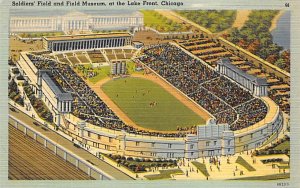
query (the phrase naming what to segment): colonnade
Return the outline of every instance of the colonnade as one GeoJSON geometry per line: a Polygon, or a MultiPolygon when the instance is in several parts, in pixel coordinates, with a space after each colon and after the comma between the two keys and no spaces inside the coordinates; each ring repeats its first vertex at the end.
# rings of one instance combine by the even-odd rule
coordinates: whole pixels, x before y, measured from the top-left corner
{"type": "Polygon", "coordinates": [[[120,37],[116,38],[112,38],[94,39],[82,40],[62,41],[48,41],[52,44],[50,44],[52,52],[53,51],[62,51],[79,50],[83,50],[99,48],[106,48],[119,47],[124,46],[132,44],[131,43],[130,37],[120,37]]]}
{"type": "Polygon", "coordinates": [[[247,89],[252,93],[257,96],[266,96],[268,95],[267,90],[267,84],[266,79],[260,78],[250,75],[245,72],[242,71],[233,65],[230,64],[230,60],[228,63],[227,60],[220,60],[216,68],[218,72],[222,74],[227,76],[246,88],[247,89]]]}

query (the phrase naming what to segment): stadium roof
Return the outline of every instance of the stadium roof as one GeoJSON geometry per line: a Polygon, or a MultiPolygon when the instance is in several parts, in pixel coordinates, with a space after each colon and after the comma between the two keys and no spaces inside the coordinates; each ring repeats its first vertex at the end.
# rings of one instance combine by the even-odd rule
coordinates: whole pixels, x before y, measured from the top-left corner
{"type": "Polygon", "coordinates": [[[243,71],[232,64],[231,63],[230,59],[228,58],[223,58],[219,60],[218,59],[217,63],[226,67],[229,69],[230,69],[243,77],[249,80],[256,85],[267,85],[267,80],[264,78],[259,78],[249,74],[243,71]]]}
{"type": "Polygon", "coordinates": [[[69,101],[73,100],[73,98],[71,94],[69,93],[64,92],[51,77],[47,72],[43,73],[42,76],[43,79],[47,84],[56,96],[59,99],[57,100],[64,101],[69,101]]]}
{"type": "Polygon", "coordinates": [[[98,33],[96,34],[92,34],[74,35],[69,35],[55,36],[51,36],[43,37],[45,40],[50,41],[56,41],[75,40],[90,39],[101,38],[118,37],[130,37],[132,36],[128,33],[98,33]]]}

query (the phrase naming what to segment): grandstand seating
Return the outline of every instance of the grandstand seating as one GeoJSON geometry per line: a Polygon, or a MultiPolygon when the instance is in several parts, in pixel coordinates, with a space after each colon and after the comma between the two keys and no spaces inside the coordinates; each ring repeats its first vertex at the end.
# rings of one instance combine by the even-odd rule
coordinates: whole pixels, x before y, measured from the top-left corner
{"type": "MultiPolygon", "coordinates": [[[[229,57],[231,61],[231,63],[249,74],[262,78],[266,78],[268,83],[272,87],[273,85],[277,85],[281,86],[285,84],[289,85],[281,81],[274,75],[267,73],[259,67],[249,63],[242,58],[235,55],[233,51],[229,49],[229,50],[222,47],[216,42],[210,39],[202,38],[194,39],[189,40],[179,41],[180,46],[189,51],[203,60],[209,65],[216,68],[216,63],[220,58],[229,57]]],[[[284,112],[289,113],[289,103],[289,99],[284,98],[288,93],[269,92],[269,96],[279,105],[284,112]]],[[[284,85],[282,89],[287,88],[284,85]]]]}
{"type": "Polygon", "coordinates": [[[216,117],[218,123],[229,123],[231,130],[239,130],[254,124],[264,119],[267,113],[267,107],[261,100],[254,97],[247,91],[243,89],[236,83],[221,75],[205,65],[185,53],[180,49],[175,46],[168,44],[161,44],[163,45],[152,46],[144,51],[145,56],[141,57],[140,60],[161,76],[196,102],[216,117]]]}
{"type": "Polygon", "coordinates": [[[77,51],[76,55],[78,59],[79,59],[81,63],[85,64],[90,63],[90,62],[85,55],[85,54],[78,52],[77,51]]]}
{"type": "Polygon", "coordinates": [[[102,51],[96,50],[94,51],[87,51],[88,54],[93,64],[94,63],[101,63],[106,62],[106,60],[102,53],[100,52],[102,51]]]}
{"type": "Polygon", "coordinates": [[[182,137],[193,130],[190,129],[182,131],[178,131],[178,133],[164,133],[148,131],[144,130],[140,130],[131,126],[127,125],[117,117],[114,113],[99,97],[84,81],[81,77],[77,75],[71,67],[67,64],[62,64],[54,60],[49,60],[45,59],[41,56],[37,56],[29,54],[28,56],[31,61],[36,67],[38,69],[47,70],[51,70],[52,74],[56,81],[64,91],[72,93],[73,100],[72,114],[76,116],[81,119],[83,119],[92,124],[97,126],[104,127],[109,129],[118,130],[123,130],[129,133],[148,135],[154,136],[171,137],[182,137]]]}

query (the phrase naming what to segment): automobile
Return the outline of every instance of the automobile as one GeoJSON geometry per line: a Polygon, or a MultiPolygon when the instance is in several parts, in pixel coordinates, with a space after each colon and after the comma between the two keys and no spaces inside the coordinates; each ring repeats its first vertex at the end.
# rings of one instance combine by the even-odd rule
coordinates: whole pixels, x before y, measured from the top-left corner
{"type": "Polygon", "coordinates": [[[39,126],[41,125],[37,122],[33,122],[34,125],[39,126]]]}
{"type": "Polygon", "coordinates": [[[14,112],[17,112],[15,108],[11,107],[9,109],[14,112]]]}

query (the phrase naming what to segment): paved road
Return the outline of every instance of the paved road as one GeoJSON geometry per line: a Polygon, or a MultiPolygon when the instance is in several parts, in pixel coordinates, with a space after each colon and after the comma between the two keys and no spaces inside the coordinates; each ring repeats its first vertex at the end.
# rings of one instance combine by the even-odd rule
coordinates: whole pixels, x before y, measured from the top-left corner
{"type": "MultiPolygon", "coordinates": [[[[100,160],[96,157],[83,149],[75,147],[72,142],[68,140],[60,135],[50,130],[45,130],[41,128],[43,126],[36,126],[32,123],[36,121],[30,117],[22,112],[18,110],[13,111],[9,110],[10,115],[11,115],[27,124],[29,126],[33,129],[41,133],[70,151],[71,151],[78,156],[91,162],[97,167],[116,179],[119,180],[134,180],[131,177],[114,167],[107,163],[101,160],[100,160]]],[[[8,107],[13,108],[11,105],[8,107]]]]}
{"type": "Polygon", "coordinates": [[[82,171],[78,169],[73,165],[65,161],[60,157],[56,155],[53,155],[53,152],[46,148],[41,144],[37,142],[33,139],[29,137],[24,135],[22,131],[18,130],[11,125],[9,127],[9,179],[18,180],[85,180],[92,179],[87,174],[82,171]]]}

